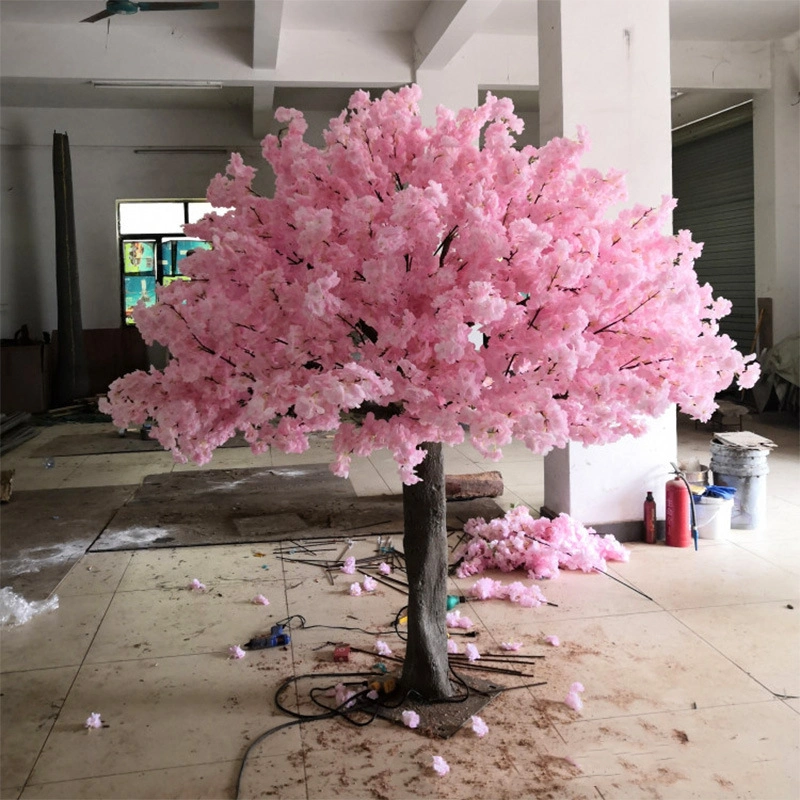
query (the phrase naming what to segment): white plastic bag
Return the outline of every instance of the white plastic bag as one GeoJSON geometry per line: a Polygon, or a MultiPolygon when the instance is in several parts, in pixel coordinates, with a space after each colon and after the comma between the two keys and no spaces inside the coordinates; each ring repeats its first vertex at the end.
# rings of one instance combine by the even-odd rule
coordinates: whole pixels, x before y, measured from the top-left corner
{"type": "Polygon", "coordinates": [[[11,587],[5,587],[0,590],[0,625],[18,626],[26,623],[37,614],[48,611],[55,610],[59,607],[58,595],[53,595],[45,600],[28,602],[22,596],[15,593],[11,587]]]}

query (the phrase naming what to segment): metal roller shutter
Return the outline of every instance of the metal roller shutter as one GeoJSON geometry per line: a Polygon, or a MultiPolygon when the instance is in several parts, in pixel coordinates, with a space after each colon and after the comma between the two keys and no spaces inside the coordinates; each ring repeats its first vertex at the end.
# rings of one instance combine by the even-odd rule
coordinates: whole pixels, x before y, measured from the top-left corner
{"type": "Polygon", "coordinates": [[[695,266],[701,284],[707,282],[714,288],[714,297],[723,296],[733,303],[732,313],[721,321],[720,330],[733,338],[742,352],[750,353],[755,327],[756,306],[755,291],[753,142],[753,120],[742,122],[740,115],[734,127],[715,131],[703,137],[701,128],[694,136],[683,131],[673,139],[673,193],[679,202],[673,217],[674,230],[691,229],[695,241],[704,243],[702,255],[695,266]]]}

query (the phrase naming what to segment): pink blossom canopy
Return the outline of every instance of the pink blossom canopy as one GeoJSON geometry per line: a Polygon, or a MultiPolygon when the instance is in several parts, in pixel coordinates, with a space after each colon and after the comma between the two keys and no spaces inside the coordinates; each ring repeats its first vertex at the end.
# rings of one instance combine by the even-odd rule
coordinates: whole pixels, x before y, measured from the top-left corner
{"type": "Polygon", "coordinates": [[[459,444],[466,434],[487,458],[500,458],[502,447],[516,437],[539,454],[572,440],[600,444],[643,431],[646,420],[676,402],[690,415],[706,420],[715,408],[713,396],[741,374],[740,386],[752,385],[757,374],[716,326],[731,304],[713,299],[710,285],[699,286],[692,266],[701,249],[686,231],[667,236],[674,201],[666,197],[657,209],[635,206],[610,215],[624,197],[623,177],[579,166],[589,140],[554,139],[540,148],[516,148],[514,136],[523,130],[510,101],[488,95],[483,106],[454,113],[439,106],[434,126],[424,127],[418,109],[420,89],[411,85],[372,101],[360,90],[324,133],[324,148],[305,143],[306,122],[298,110],[279,109],[275,117],[287,127],[263,140],[263,154],[277,178],[272,197],[257,196],[250,187],[255,171],[233,153],[225,176],[216,175],[207,191],[210,203],[229,212],[210,214],[185,231],[213,244],[184,260],[182,267],[191,280],[159,288],[157,305],[136,308],[135,319],[146,341],[166,344],[172,357],[164,370],[138,371],[115,381],[103,406],[118,426],[155,419],[154,435],[180,459],[206,463],[214,449],[240,430],[257,453],[273,446],[288,452],[304,452],[310,432],[335,430],[336,474],[346,475],[351,457],[389,447],[406,483],[413,483],[423,441],[459,444]]]}

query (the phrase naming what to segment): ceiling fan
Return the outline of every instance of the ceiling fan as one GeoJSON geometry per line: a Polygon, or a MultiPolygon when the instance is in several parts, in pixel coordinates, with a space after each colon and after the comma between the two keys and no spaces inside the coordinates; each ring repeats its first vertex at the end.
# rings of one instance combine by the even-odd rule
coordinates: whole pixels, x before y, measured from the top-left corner
{"type": "Polygon", "coordinates": [[[219,8],[219,2],[135,2],[131,0],[107,0],[106,9],[80,21],[87,23],[92,23],[121,14],[127,15],[148,11],[204,10],[211,10],[219,8]]]}

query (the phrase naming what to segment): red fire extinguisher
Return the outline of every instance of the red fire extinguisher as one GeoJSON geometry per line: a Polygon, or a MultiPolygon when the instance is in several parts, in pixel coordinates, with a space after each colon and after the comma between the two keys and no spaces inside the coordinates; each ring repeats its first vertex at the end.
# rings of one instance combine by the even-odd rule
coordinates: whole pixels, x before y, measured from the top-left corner
{"type": "Polygon", "coordinates": [[[667,546],[680,547],[689,547],[691,543],[690,510],[690,497],[688,488],[680,478],[674,478],[666,483],[665,542],[667,546]]]}

